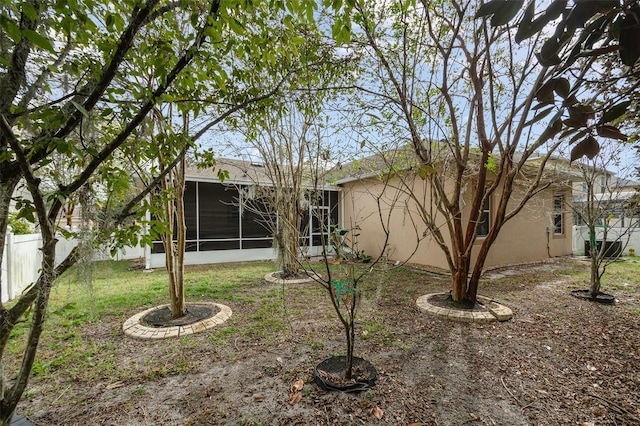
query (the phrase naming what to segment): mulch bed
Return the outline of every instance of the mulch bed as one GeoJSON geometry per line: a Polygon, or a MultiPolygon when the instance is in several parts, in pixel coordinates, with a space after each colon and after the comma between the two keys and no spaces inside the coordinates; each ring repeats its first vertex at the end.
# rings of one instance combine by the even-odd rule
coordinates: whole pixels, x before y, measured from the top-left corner
{"type": "Polygon", "coordinates": [[[212,305],[190,304],[186,304],[187,315],[175,319],[171,317],[171,311],[168,306],[157,309],[150,312],[141,319],[141,322],[148,326],[157,328],[189,325],[216,315],[220,309],[216,306],[212,305]]]}
{"type": "Polygon", "coordinates": [[[353,357],[352,377],[346,380],[346,356],[334,356],[324,360],[315,367],[314,372],[314,381],[321,387],[326,390],[333,390],[350,392],[367,390],[374,385],[377,378],[377,371],[371,363],[359,357],[353,357]]]}
{"type": "Polygon", "coordinates": [[[590,294],[590,290],[584,289],[578,290],[572,290],[571,293],[573,296],[579,299],[595,302],[603,304],[615,304],[615,297],[612,295],[606,293],[600,292],[597,293],[596,297],[592,297],[590,294]]]}
{"type": "Polygon", "coordinates": [[[434,295],[428,299],[429,303],[433,304],[435,306],[445,308],[462,310],[469,311],[474,311],[483,312],[488,309],[482,304],[477,301],[473,306],[467,301],[454,301],[450,294],[445,293],[443,294],[438,294],[434,295]]]}

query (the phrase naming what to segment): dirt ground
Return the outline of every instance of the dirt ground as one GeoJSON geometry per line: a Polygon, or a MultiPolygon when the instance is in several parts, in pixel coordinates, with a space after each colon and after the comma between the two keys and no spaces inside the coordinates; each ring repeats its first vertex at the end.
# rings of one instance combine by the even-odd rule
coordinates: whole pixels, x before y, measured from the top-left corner
{"type": "Polygon", "coordinates": [[[363,297],[357,331],[356,355],[366,358],[378,369],[378,383],[370,391],[348,394],[322,391],[312,381],[313,367],[329,355],[344,353],[342,332],[322,290],[313,284],[295,284],[284,289],[286,303],[272,315],[286,318],[286,328],[235,334],[254,316],[258,295],[280,290],[279,286],[263,282],[235,300],[219,300],[233,309],[233,317],[217,330],[170,341],[137,341],[126,338],[120,329],[125,318],[113,317],[85,326],[82,334],[98,348],[108,345],[116,355],[115,363],[128,374],[65,374],[52,380],[36,376],[18,410],[39,425],[354,425],[362,424],[421,425],[640,425],[640,291],[615,291],[618,303],[613,306],[598,305],[570,297],[569,290],[583,287],[574,274],[586,265],[565,259],[547,263],[491,272],[479,291],[504,303],[514,311],[514,319],[504,323],[484,324],[456,323],[426,315],[418,310],[414,301],[422,294],[448,290],[448,278],[421,271],[384,272],[374,276],[363,297]],[[290,404],[291,385],[301,378],[304,382],[301,400],[290,404]]]}

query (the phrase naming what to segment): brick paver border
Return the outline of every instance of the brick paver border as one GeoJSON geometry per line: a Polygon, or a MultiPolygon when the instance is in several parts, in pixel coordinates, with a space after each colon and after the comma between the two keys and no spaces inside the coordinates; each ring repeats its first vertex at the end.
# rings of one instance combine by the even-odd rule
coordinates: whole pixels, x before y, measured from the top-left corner
{"type": "Polygon", "coordinates": [[[206,330],[222,324],[232,316],[232,310],[227,306],[222,304],[205,302],[192,303],[198,305],[211,305],[219,308],[219,312],[213,316],[188,325],[167,327],[150,327],[141,323],[141,319],[150,312],[170,305],[163,305],[150,308],[131,317],[123,324],[123,331],[127,336],[138,339],[160,339],[185,336],[206,330]]]}
{"type": "Polygon", "coordinates": [[[429,302],[431,298],[437,295],[441,295],[441,293],[434,293],[421,296],[417,299],[416,303],[419,309],[432,315],[456,321],[465,322],[474,322],[479,323],[499,321],[506,321],[512,318],[513,314],[511,309],[489,298],[481,296],[477,297],[478,301],[488,308],[486,311],[474,311],[439,307],[434,305],[429,302]]]}
{"type": "Polygon", "coordinates": [[[266,274],[264,278],[267,282],[275,284],[296,284],[309,283],[315,280],[310,276],[306,278],[292,279],[285,279],[279,278],[275,275],[283,271],[277,271],[266,274]]]}

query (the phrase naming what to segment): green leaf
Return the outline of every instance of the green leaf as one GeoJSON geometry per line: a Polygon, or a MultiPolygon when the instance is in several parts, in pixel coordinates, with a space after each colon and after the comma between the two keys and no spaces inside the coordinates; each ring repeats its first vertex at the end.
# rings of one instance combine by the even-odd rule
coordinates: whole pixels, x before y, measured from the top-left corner
{"type": "Polygon", "coordinates": [[[478,18],[492,15],[499,11],[501,7],[505,6],[506,0],[492,0],[488,2],[480,6],[480,7],[476,13],[475,18],[478,18]]]}
{"type": "Polygon", "coordinates": [[[524,14],[518,26],[518,29],[514,40],[518,43],[529,37],[526,35],[530,29],[532,25],[535,11],[535,1],[531,1],[525,10],[524,14]]]}
{"type": "Polygon", "coordinates": [[[50,41],[41,35],[36,32],[32,30],[25,29],[23,32],[24,37],[25,37],[35,45],[45,50],[55,53],[55,51],[50,41]]]}
{"type": "Polygon", "coordinates": [[[436,173],[436,171],[434,167],[425,164],[421,164],[419,167],[419,175],[422,180],[426,180],[428,176],[436,173]]]}
{"type": "Polygon", "coordinates": [[[561,62],[560,58],[558,57],[558,53],[560,46],[557,38],[551,37],[544,43],[541,49],[539,56],[540,62],[545,66],[555,65],[561,62]]]}
{"type": "Polygon", "coordinates": [[[562,130],[562,121],[558,119],[554,120],[554,122],[553,120],[543,132],[540,137],[540,139],[544,141],[552,139],[554,136],[562,130]]]}
{"type": "Polygon", "coordinates": [[[619,43],[621,48],[620,51],[620,58],[623,64],[629,66],[633,66],[640,57],[640,31],[638,23],[634,20],[638,18],[626,17],[621,22],[619,43]]]}
{"type": "Polygon", "coordinates": [[[554,0],[547,8],[544,15],[548,22],[557,18],[566,10],[567,0],[554,0]]]}
{"type": "Polygon", "coordinates": [[[558,95],[564,99],[568,97],[570,90],[570,84],[567,78],[558,78],[554,80],[554,90],[558,95]]]}
{"type": "Polygon", "coordinates": [[[592,159],[598,154],[600,150],[600,146],[596,139],[592,136],[589,136],[580,142],[571,150],[570,157],[570,163],[584,156],[587,156],[587,158],[592,159]]]}
{"type": "Polygon", "coordinates": [[[601,124],[611,122],[623,115],[628,109],[632,101],[626,101],[617,104],[605,111],[600,121],[601,124]]]}
{"type": "Polygon", "coordinates": [[[553,111],[555,107],[551,106],[546,109],[537,113],[533,118],[525,123],[525,126],[529,126],[539,121],[548,115],[553,111]]]}
{"type": "Polygon", "coordinates": [[[491,20],[491,25],[494,27],[506,24],[512,20],[516,16],[518,12],[524,4],[524,0],[506,0],[504,4],[493,16],[491,20]]]}
{"type": "Polygon", "coordinates": [[[627,141],[628,137],[620,132],[620,131],[617,127],[609,125],[603,125],[597,127],[598,135],[606,138],[615,139],[623,141],[627,141]]]}
{"type": "Polygon", "coordinates": [[[0,16],[0,25],[14,42],[14,43],[18,43],[21,39],[22,35],[19,27],[12,20],[7,18],[4,16],[0,16]]]}
{"type": "Polygon", "coordinates": [[[519,26],[518,32],[516,35],[515,39],[518,43],[542,31],[543,28],[549,23],[550,19],[548,19],[546,15],[542,15],[531,23],[527,25],[525,25],[523,31],[519,26]]]}
{"type": "Polygon", "coordinates": [[[105,22],[107,29],[111,30],[114,23],[114,15],[110,13],[106,16],[105,22]]]}
{"type": "MultiPolygon", "coordinates": [[[[568,141],[569,146],[570,145],[571,145],[578,141],[580,139],[590,134],[588,129],[583,129],[579,131],[568,141]]],[[[577,131],[574,129],[570,129],[572,130],[568,130],[568,132],[573,132],[577,131]]],[[[563,132],[563,134],[565,133],[567,132],[563,132]]]]}
{"type": "Polygon", "coordinates": [[[553,92],[555,83],[554,80],[550,80],[545,83],[536,91],[535,95],[537,101],[543,104],[550,104],[554,103],[555,98],[553,92]]]}
{"type": "Polygon", "coordinates": [[[314,21],[314,14],[316,7],[317,7],[315,2],[310,1],[306,1],[306,9],[307,19],[310,23],[314,21]]]}
{"type": "Polygon", "coordinates": [[[87,118],[89,117],[89,113],[83,106],[76,102],[72,100],[71,99],[71,104],[83,114],[83,116],[87,117],[87,118]]]}
{"type": "Polygon", "coordinates": [[[21,8],[22,13],[29,19],[35,22],[38,18],[38,14],[35,8],[29,3],[25,2],[26,3],[22,3],[21,8]]]}
{"type": "Polygon", "coordinates": [[[235,18],[232,17],[229,21],[229,25],[232,31],[238,35],[240,35],[244,34],[245,30],[241,23],[235,18]]]}

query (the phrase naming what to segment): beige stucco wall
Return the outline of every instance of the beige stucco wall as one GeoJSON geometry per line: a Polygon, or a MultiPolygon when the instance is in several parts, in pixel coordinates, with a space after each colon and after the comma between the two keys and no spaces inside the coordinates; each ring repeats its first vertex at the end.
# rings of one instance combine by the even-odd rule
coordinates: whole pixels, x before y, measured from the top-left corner
{"type": "MultiPolygon", "coordinates": [[[[368,179],[343,184],[343,224],[347,229],[357,225],[361,228],[358,240],[358,250],[364,250],[368,254],[376,256],[384,249],[385,234],[381,220],[389,224],[389,238],[386,250],[390,260],[434,266],[439,268],[448,269],[445,256],[435,241],[428,235],[424,236],[426,227],[421,219],[415,201],[394,188],[401,187],[396,179],[386,184],[374,179],[368,179]],[[377,197],[383,190],[385,195],[378,204],[377,197]]],[[[529,201],[521,212],[505,224],[490,251],[484,269],[492,266],[513,264],[543,260],[552,257],[571,254],[572,246],[571,226],[572,221],[569,209],[564,208],[564,235],[553,235],[553,204],[554,194],[563,193],[566,201],[571,201],[571,191],[567,186],[547,189],[529,201]],[[547,227],[551,231],[547,235],[547,227]]],[[[429,208],[431,200],[425,182],[418,178],[413,183],[413,193],[417,194],[421,204],[429,208]]],[[[449,238],[444,216],[439,215],[442,232],[447,243],[449,238]]],[[[515,206],[521,200],[521,193],[515,190],[511,206],[515,206]]],[[[470,193],[464,195],[466,209],[463,213],[464,218],[470,205],[470,193]]],[[[477,248],[481,243],[480,238],[476,243],[477,248]]]]}

